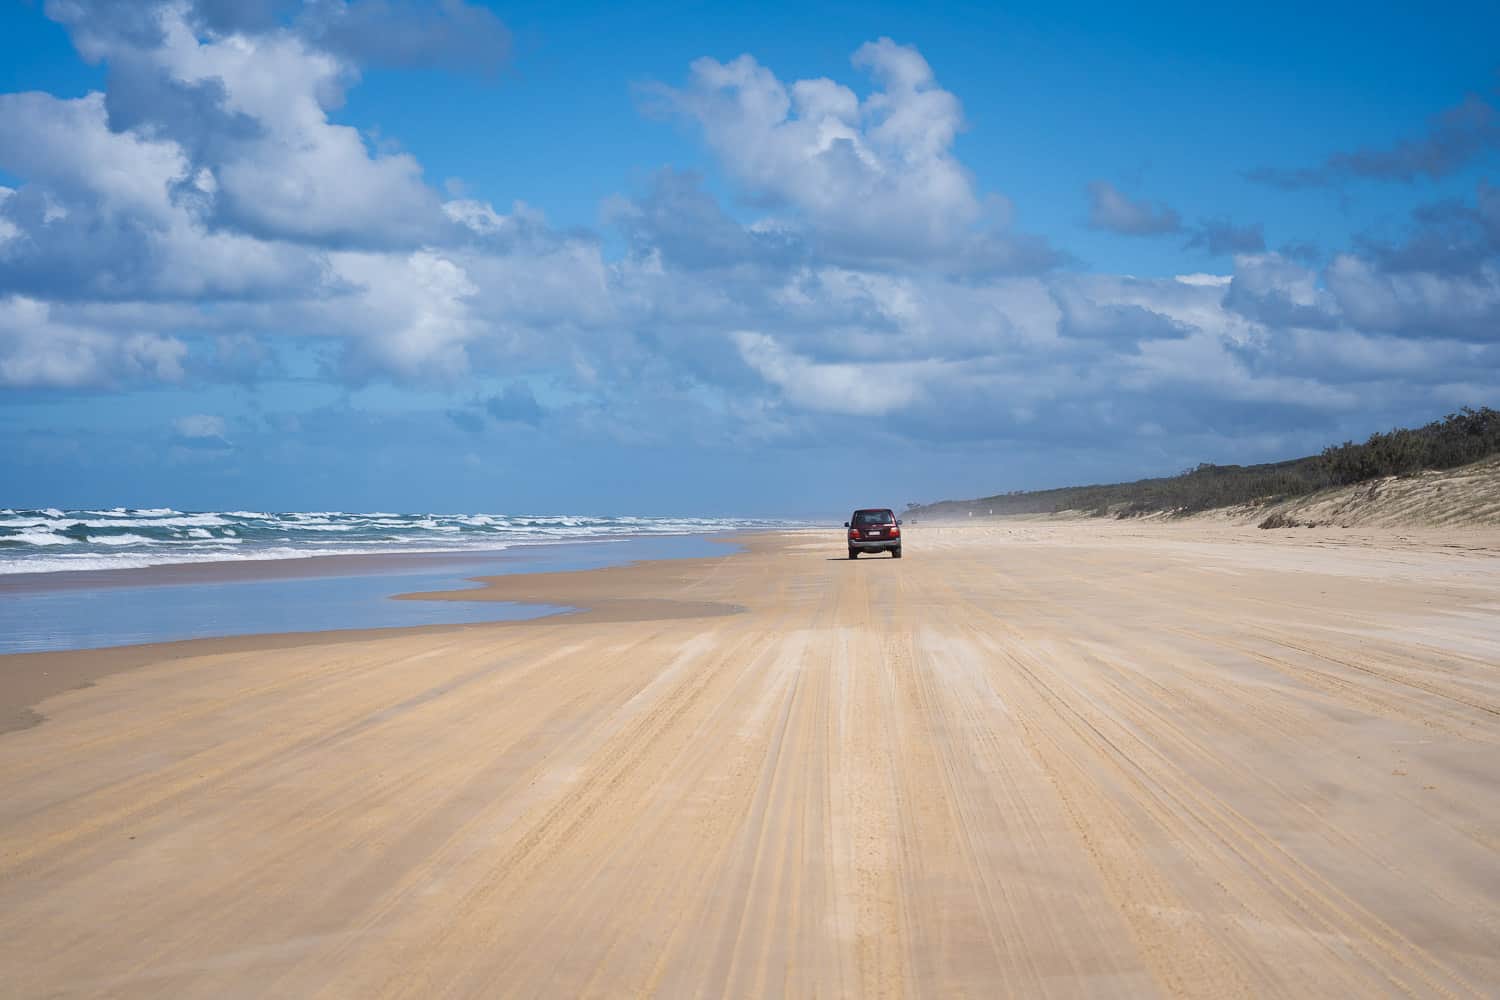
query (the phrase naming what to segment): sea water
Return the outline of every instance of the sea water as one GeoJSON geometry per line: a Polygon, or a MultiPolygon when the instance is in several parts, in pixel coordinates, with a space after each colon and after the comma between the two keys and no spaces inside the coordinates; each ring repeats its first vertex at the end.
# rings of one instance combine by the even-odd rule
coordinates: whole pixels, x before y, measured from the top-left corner
{"type": "Polygon", "coordinates": [[[0,509],[0,574],[83,571],[193,563],[407,552],[467,552],[505,550],[514,546],[632,536],[696,534],[784,526],[791,522],[769,520],[626,516],[470,514],[222,511],[214,512],[124,508],[73,510],[47,509],[0,509]]]}
{"type": "Polygon", "coordinates": [[[367,559],[368,572],[349,572],[352,560],[339,561],[339,575],[217,580],[210,582],[173,582],[171,577],[109,571],[87,575],[89,582],[81,587],[68,581],[80,578],[66,573],[26,578],[26,584],[0,593],[0,654],[80,649],[206,637],[485,622],[533,618],[570,610],[553,606],[490,601],[394,600],[396,594],[476,588],[473,577],[597,568],[637,560],[713,556],[735,550],[704,535],[633,537],[573,544],[525,546],[483,557],[468,553],[445,565],[422,559],[420,566],[393,567],[390,560],[367,559]]]}

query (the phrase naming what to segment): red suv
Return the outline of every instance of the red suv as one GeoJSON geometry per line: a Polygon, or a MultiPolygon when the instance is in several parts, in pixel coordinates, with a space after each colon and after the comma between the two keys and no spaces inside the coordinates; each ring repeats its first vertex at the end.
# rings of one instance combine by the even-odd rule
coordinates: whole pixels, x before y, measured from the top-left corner
{"type": "Polygon", "coordinates": [[[850,520],[843,524],[848,530],[848,559],[856,559],[861,552],[872,552],[889,551],[894,558],[902,558],[901,522],[890,509],[860,509],[853,512],[850,520]]]}

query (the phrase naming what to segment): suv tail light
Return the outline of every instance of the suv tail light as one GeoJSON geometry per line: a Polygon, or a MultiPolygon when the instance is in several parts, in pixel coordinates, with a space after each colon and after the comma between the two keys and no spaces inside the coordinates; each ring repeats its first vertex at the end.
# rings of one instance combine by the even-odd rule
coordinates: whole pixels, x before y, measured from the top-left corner
{"type": "Polygon", "coordinates": [[[849,529],[848,538],[857,540],[860,536],[858,530],[854,528],[849,529]]]}
{"type": "Polygon", "coordinates": [[[889,533],[891,537],[900,537],[900,530],[899,526],[892,525],[889,529],[889,533]]]}

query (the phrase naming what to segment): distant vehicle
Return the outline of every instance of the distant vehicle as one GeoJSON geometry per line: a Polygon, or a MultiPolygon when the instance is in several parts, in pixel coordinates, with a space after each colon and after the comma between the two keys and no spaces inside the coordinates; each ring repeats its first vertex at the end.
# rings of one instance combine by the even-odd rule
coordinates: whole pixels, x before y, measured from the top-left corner
{"type": "Polygon", "coordinates": [[[891,509],[860,509],[854,511],[850,520],[843,524],[848,530],[848,559],[856,559],[863,552],[874,552],[889,551],[894,558],[902,558],[901,522],[891,509]]]}

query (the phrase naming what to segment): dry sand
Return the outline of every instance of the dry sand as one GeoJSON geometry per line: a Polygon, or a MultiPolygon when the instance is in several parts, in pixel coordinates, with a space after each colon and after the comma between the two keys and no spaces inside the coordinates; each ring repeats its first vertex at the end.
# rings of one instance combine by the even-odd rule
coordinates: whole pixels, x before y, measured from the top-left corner
{"type": "Polygon", "coordinates": [[[1408,476],[1386,477],[1350,486],[1328,489],[1306,496],[1260,504],[1222,508],[1195,515],[1204,519],[1259,524],[1274,514],[1300,525],[1355,527],[1407,528],[1416,525],[1458,527],[1467,525],[1493,528],[1500,520],[1500,458],[1491,458],[1452,470],[1428,471],[1408,476]]]}
{"type": "Polygon", "coordinates": [[[908,529],[906,559],[845,560],[839,533],[755,537],[744,555],[499,581],[490,596],[590,605],[593,611],[537,622],[277,640],[185,643],[145,650],[0,658],[0,709],[32,709],[44,721],[0,735],[0,993],[15,996],[969,995],[974,997],[1500,995],[1500,533],[1267,532],[1224,526],[1127,526],[1099,523],[908,529]],[[19,674],[57,669],[94,682],[76,690],[23,688],[19,674]]]}

